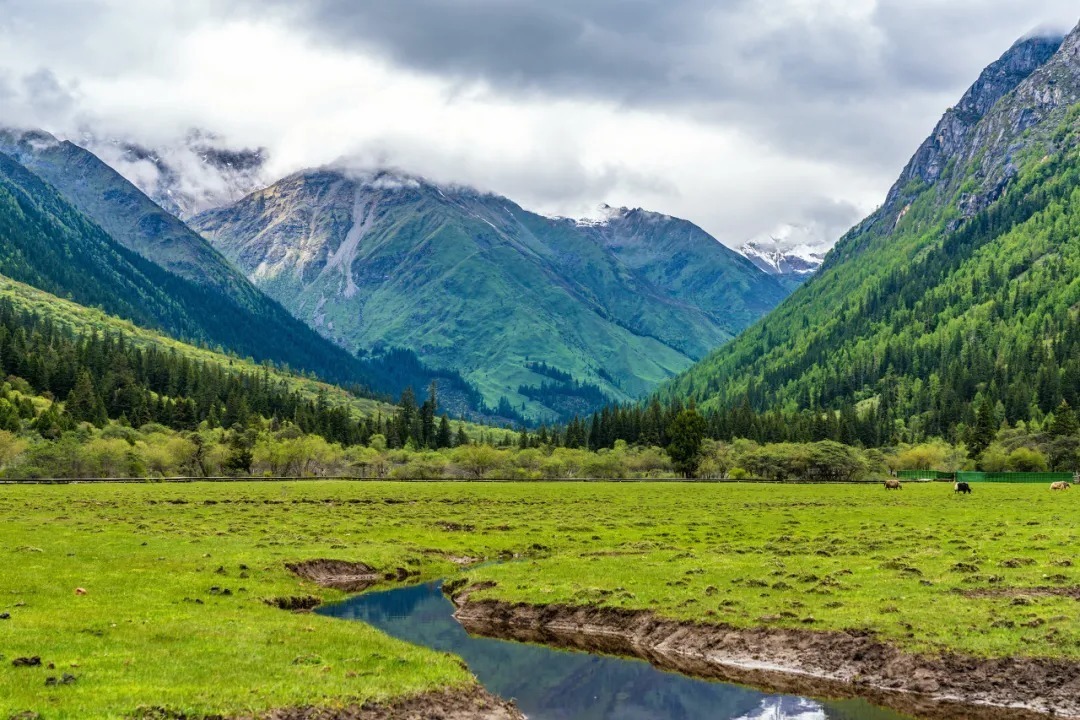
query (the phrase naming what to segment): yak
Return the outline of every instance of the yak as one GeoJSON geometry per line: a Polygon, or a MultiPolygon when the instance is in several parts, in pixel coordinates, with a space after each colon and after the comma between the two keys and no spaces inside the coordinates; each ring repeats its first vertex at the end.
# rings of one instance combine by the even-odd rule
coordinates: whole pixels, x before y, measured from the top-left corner
{"type": "Polygon", "coordinates": [[[899,480],[895,479],[889,479],[885,481],[884,486],[887,491],[892,489],[899,490],[903,488],[899,480]]]}
{"type": "Polygon", "coordinates": [[[968,482],[956,482],[954,485],[954,493],[961,493],[970,494],[972,490],[968,482]]]}

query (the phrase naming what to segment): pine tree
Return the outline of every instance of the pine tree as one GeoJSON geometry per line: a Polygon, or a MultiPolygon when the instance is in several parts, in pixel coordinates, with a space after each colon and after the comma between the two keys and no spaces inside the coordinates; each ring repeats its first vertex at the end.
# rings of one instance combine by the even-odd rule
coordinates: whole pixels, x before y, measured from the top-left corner
{"type": "Polygon", "coordinates": [[[1049,427],[1049,431],[1052,435],[1060,437],[1071,437],[1076,435],[1080,429],[1080,423],[1077,418],[1075,413],[1068,403],[1064,399],[1055,412],[1053,420],[1049,427]]]}
{"type": "Polygon", "coordinates": [[[436,446],[436,426],[435,419],[438,407],[437,398],[437,385],[436,381],[432,381],[429,388],[429,394],[428,398],[421,407],[421,435],[420,439],[424,447],[432,447],[436,446]]]}
{"type": "Polygon", "coordinates": [[[679,413],[668,428],[667,433],[670,439],[670,443],[667,449],[676,470],[689,479],[696,472],[701,456],[701,449],[707,428],[707,424],[695,408],[691,407],[679,413]]]}
{"type": "Polygon", "coordinates": [[[65,404],[65,411],[76,422],[88,422],[101,428],[108,420],[104,403],[95,388],[89,373],[85,370],[79,374],[74,387],[67,397],[65,404]]]}
{"type": "Polygon", "coordinates": [[[996,435],[997,429],[995,422],[993,407],[989,398],[984,398],[978,407],[974,423],[970,430],[967,444],[971,455],[977,458],[992,443],[996,435]]]}
{"type": "Polygon", "coordinates": [[[445,414],[440,418],[439,428],[436,439],[436,448],[441,449],[452,447],[453,442],[453,438],[448,418],[445,414]]]}

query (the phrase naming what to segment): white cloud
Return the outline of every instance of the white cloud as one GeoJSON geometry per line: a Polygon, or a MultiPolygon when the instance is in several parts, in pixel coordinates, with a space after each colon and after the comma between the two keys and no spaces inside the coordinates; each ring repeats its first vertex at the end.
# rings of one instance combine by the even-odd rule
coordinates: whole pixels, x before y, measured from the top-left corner
{"type": "MultiPolygon", "coordinates": [[[[0,0],[0,121],[74,134],[83,129],[132,137],[150,145],[172,142],[192,127],[208,128],[240,146],[270,148],[271,172],[278,175],[348,157],[358,164],[393,166],[446,183],[466,183],[507,195],[530,209],[550,214],[584,215],[600,204],[640,206],[693,220],[732,246],[787,223],[833,235],[879,202],[911,151],[978,72],[1038,20],[1059,22],[1075,10],[1070,2],[1049,1],[1043,12],[1022,11],[1002,0],[919,0],[915,5],[865,0],[786,1],[763,14],[758,3],[733,2],[721,12],[698,0],[678,0],[684,15],[653,9],[641,15],[656,27],[637,26],[634,14],[612,15],[609,0],[593,0],[607,15],[586,16],[588,4],[518,3],[541,20],[558,11],[543,42],[555,43],[580,20],[587,31],[572,46],[582,65],[558,75],[554,55],[541,67],[514,56],[514,38],[501,37],[486,54],[449,41],[423,61],[411,62],[402,52],[426,37],[418,31],[380,44],[350,25],[349,3],[307,21],[294,10],[263,4],[168,0],[41,0],[32,5],[0,0]],[[644,83],[622,71],[619,61],[641,41],[639,70],[663,79],[644,83]],[[969,32],[956,45],[975,51],[954,58],[933,18],[947,19],[954,32],[969,32]]],[[[490,19],[528,33],[520,15],[505,13],[490,19]]],[[[424,2],[401,0],[399,14],[408,17],[424,2]]]]}

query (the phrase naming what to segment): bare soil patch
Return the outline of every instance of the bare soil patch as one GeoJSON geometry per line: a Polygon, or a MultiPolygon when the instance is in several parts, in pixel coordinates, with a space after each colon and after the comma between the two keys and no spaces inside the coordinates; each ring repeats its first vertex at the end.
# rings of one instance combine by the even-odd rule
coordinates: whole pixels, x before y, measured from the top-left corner
{"type": "Polygon", "coordinates": [[[443,720],[524,720],[524,715],[511,703],[498,699],[479,687],[469,689],[440,691],[387,703],[372,703],[336,709],[302,708],[280,710],[252,718],[240,718],[237,720],[429,720],[436,718],[443,720]]]}
{"type": "Polygon", "coordinates": [[[755,686],[771,691],[820,697],[860,697],[904,713],[946,720],[975,719],[1026,720],[1051,714],[1060,718],[1080,718],[1080,662],[1034,658],[979,658],[950,653],[931,657],[904,652],[863,631],[831,632],[776,628],[745,629],[662,619],[650,612],[591,607],[543,606],[470,599],[477,587],[450,587],[458,621],[474,634],[645,659],[658,667],[701,677],[755,686]]]}
{"type": "MultiPolygon", "coordinates": [[[[233,716],[233,720],[431,720],[437,718],[441,720],[526,720],[513,704],[494,697],[479,686],[470,688],[438,691],[382,703],[371,702],[334,708],[304,707],[281,709],[255,715],[233,716]]],[[[135,720],[225,720],[224,716],[194,716],[158,707],[143,707],[131,716],[135,720]]]]}
{"type": "Polygon", "coordinates": [[[296,611],[308,611],[317,607],[322,603],[322,599],[316,596],[309,595],[305,596],[284,596],[265,599],[266,604],[283,610],[296,611]]]}
{"type": "Polygon", "coordinates": [[[375,569],[361,562],[352,562],[340,560],[318,559],[295,563],[286,564],[286,568],[298,576],[324,587],[350,592],[361,592],[382,579],[375,569]]]}
{"type": "Polygon", "coordinates": [[[1035,587],[1031,588],[1006,588],[976,589],[963,591],[963,596],[972,598],[983,597],[1029,598],[1042,597],[1065,597],[1080,601],[1080,587],[1035,587]]]}

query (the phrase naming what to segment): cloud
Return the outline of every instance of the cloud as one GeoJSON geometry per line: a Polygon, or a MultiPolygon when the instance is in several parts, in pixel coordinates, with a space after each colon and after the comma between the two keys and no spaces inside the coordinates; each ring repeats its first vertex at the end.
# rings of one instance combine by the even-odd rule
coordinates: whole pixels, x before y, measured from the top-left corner
{"type": "Polygon", "coordinates": [[[568,215],[588,213],[601,203],[644,207],[690,219],[731,245],[788,223],[834,237],[879,203],[913,150],[983,68],[1026,31],[1047,23],[1066,28],[1078,20],[1074,0],[774,0],[325,0],[161,0],[133,3],[128,0],[0,0],[0,122],[29,124],[72,137],[84,132],[138,140],[149,146],[177,146],[193,126],[218,131],[226,145],[269,148],[270,172],[279,175],[345,158],[502,193],[533,210],[568,215]]]}
{"type": "MultiPolygon", "coordinates": [[[[898,105],[946,107],[979,72],[1033,25],[1050,23],[1066,31],[1078,20],[1074,1],[1047,0],[1036,5],[1008,0],[778,0],[766,3],[743,0],[631,0],[395,0],[314,0],[300,5],[278,2],[279,9],[321,41],[332,41],[350,51],[375,53],[401,66],[464,82],[483,81],[505,92],[607,100],[625,107],[675,109],[719,124],[733,124],[788,152],[846,155],[849,161],[879,163],[879,153],[868,152],[899,137],[912,150],[911,132],[899,132],[911,115],[894,112],[898,105]]],[[[924,135],[929,128],[924,121],[917,130],[924,135]]],[[[895,150],[885,162],[895,166],[895,150]]]]}

